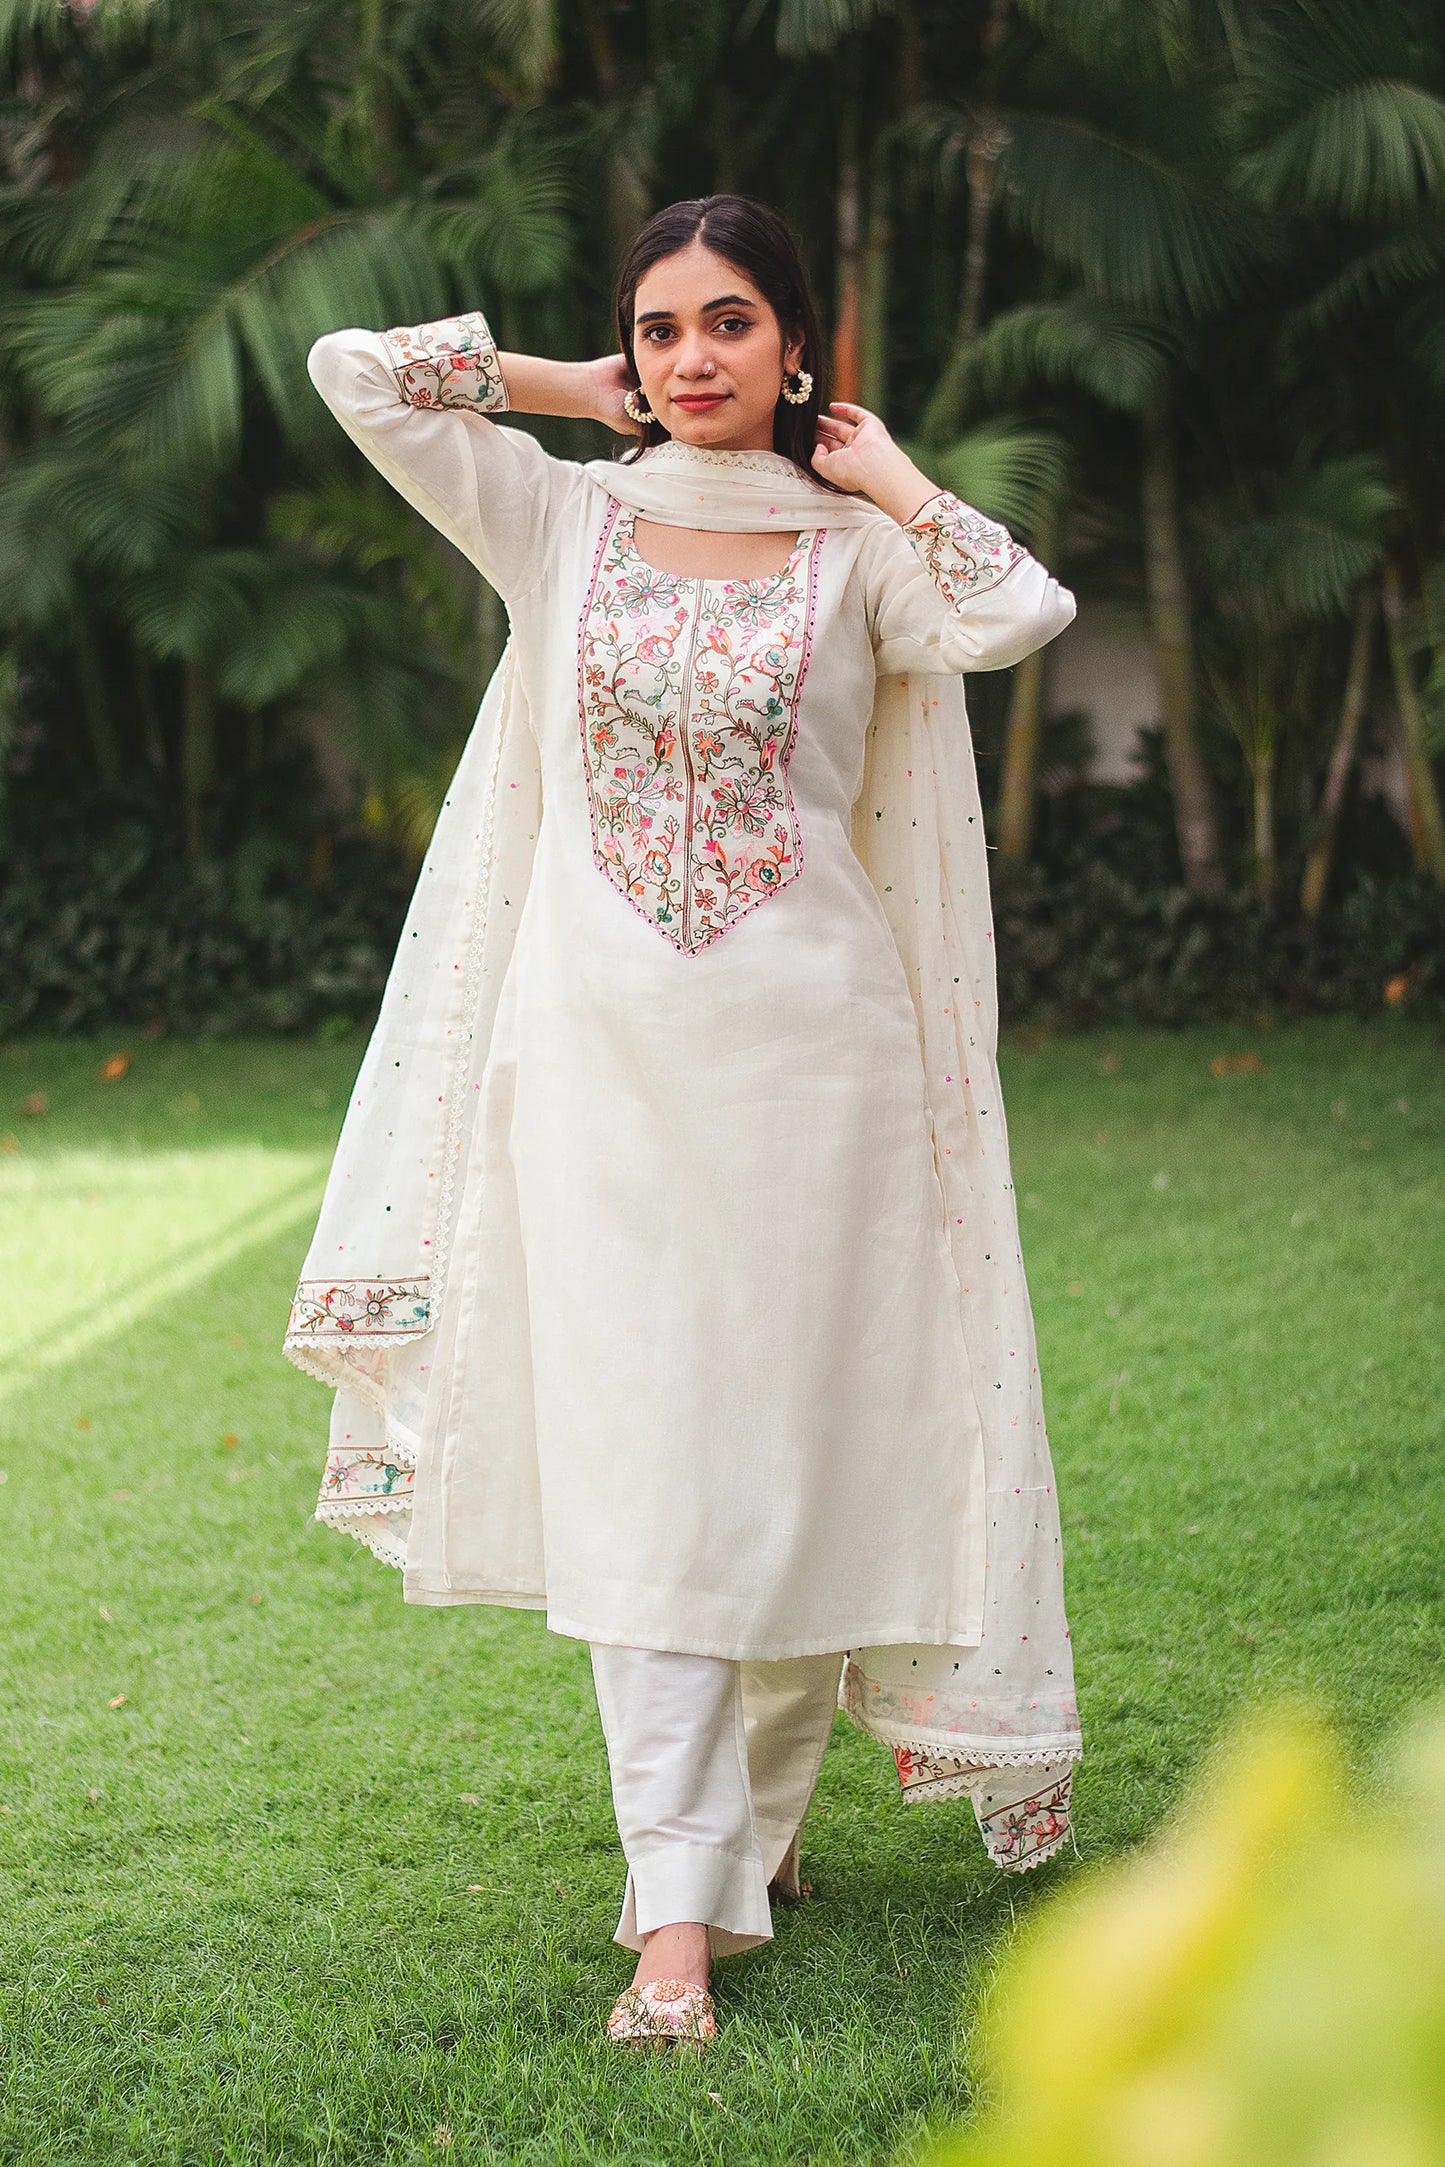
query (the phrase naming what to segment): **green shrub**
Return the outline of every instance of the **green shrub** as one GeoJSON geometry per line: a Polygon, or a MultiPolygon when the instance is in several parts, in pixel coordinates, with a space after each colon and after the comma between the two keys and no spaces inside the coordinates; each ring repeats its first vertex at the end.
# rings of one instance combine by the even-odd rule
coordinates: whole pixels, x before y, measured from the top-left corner
{"type": "MultiPolygon", "coordinates": [[[[143,823],[129,820],[93,843],[70,835],[14,850],[0,878],[0,1033],[67,1033],[119,1027],[213,1036],[364,1029],[375,1015],[416,875],[389,847],[354,837],[336,844],[321,878],[309,847],[270,832],[254,835],[230,858],[193,871],[165,855],[143,823]]],[[[1003,1018],[1067,1026],[1336,1012],[1375,1013],[1384,1005],[1445,1015],[1445,897],[1417,873],[1362,871],[1311,928],[1285,903],[1265,904],[1246,893],[1200,896],[1141,871],[1142,851],[1121,871],[1118,853],[1070,857],[1004,877],[994,863],[994,908],[1003,1018]]]]}

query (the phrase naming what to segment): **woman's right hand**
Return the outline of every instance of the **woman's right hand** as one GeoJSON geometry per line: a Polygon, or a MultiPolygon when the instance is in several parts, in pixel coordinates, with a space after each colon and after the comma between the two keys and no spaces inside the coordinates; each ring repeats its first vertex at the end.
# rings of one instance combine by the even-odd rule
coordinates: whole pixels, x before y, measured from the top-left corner
{"type": "Polygon", "coordinates": [[[622,355],[614,352],[582,365],[588,373],[588,383],[592,398],[591,416],[621,434],[640,435],[642,430],[626,411],[623,402],[632,385],[631,374],[622,355]]]}

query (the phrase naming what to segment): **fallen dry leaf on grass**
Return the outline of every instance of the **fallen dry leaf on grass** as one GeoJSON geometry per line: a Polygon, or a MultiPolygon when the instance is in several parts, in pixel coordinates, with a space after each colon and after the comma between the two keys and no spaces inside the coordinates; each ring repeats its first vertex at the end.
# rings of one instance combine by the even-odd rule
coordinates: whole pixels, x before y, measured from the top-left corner
{"type": "Polygon", "coordinates": [[[108,1057],[99,1070],[100,1077],[105,1080],[116,1080],[124,1075],[131,1064],[130,1052],[122,1050],[108,1057]]]}
{"type": "Polygon", "coordinates": [[[107,1706],[111,1709],[116,1709],[126,1704],[127,1696],[122,1693],[110,1699],[107,1706]]]}
{"type": "Polygon", "coordinates": [[[48,1100],[44,1093],[32,1093],[22,1102],[21,1111],[28,1116],[43,1116],[48,1110],[48,1100]]]}

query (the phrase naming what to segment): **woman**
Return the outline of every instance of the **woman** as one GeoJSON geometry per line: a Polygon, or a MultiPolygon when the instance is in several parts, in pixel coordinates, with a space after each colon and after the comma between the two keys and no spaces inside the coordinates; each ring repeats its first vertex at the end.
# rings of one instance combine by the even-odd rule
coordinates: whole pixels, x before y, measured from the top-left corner
{"type": "Polygon", "coordinates": [[[319,339],[308,364],[322,398],[373,463],[501,592],[512,631],[438,822],[353,1097],[285,1342],[290,1357],[337,1388],[320,1513],[402,1568],[407,1601],[544,1607],[549,1629],[589,1642],[627,1876],[616,1940],[640,1959],[607,2024],[613,2039],[702,2042],[715,2032],[709,1961],[771,1938],[770,1897],[798,1894],[798,1838],[837,1706],[893,1750],[905,1797],[969,1795],[995,1862],[1024,1869],[1066,1841],[1077,1730],[1052,1481],[994,1060],[996,1010],[983,837],[960,673],[1012,665],[1071,621],[1074,599],[1001,528],[922,475],[875,415],[844,401],[820,410],[818,322],[788,229],[748,199],[722,195],[669,206],[638,234],[617,280],[618,355],[573,365],[498,350],[483,315],[319,339]],[[497,414],[584,414],[643,441],[622,460],[560,461],[497,414]]]}

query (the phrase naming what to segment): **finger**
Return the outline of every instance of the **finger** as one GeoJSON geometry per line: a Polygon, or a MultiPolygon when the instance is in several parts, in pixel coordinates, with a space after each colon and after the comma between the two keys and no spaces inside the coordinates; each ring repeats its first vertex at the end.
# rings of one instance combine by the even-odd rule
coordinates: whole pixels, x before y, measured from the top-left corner
{"type": "Polygon", "coordinates": [[[863,420],[874,418],[870,410],[851,402],[836,400],[829,402],[830,412],[839,413],[849,417],[856,417],[855,425],[863,420]]]}

